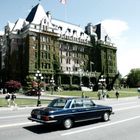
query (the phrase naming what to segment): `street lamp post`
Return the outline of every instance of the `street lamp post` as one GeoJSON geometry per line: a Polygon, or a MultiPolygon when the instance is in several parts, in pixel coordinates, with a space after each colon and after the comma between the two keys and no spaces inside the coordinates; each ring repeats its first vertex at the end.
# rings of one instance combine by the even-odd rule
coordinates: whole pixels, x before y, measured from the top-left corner
{"type": "Polygon", "coordinates": [[[54,88],[55,80],[54,82],[54,77],[52,76],[50,80],[51,88],[51,94],[53,95],[54,88]]]}
{"type": "Polygon", "coordinates": [[[83,85],[82,78],[82,73],[83,75],[82,69],[77,70],[79,71],[80,84],[80,89],[83,85]]]}
{"type": "Polygon", "coordinates": [[[101,77],[99,80],[100,84],[101,84],[102,92],[102,96],[105,97],[104,90],[106,80],[102,74],[101,77]]]}
{"type": "Polygon", "coordinates": [[[90,61],[90,72],[92,72],[93,68],[92,70],[92,65],[94,65],[94,62],[90,61]]]}
{"type": "Polygon", "coordinates": [[[37,92],[38,98],[37,102],[37,106],[40,106],[41,105],[40,96],[41,96],[40,89],[40,83],[43,78],[43,77],[39,70],[38,69],[35,75],[34,79],[37,80],[37,86],[38,84],[37,89],[38,89],[37,92]]]}
{"type": "Polygon", "coordinates": [[[92,69],[93,71],[92,66],[93,64],[94,66],[94,62],[90,61],[90,71],[88,75],[89,77],[89,87],[91,88],[93,85],[91,81],[92,73],[92,69]]]}

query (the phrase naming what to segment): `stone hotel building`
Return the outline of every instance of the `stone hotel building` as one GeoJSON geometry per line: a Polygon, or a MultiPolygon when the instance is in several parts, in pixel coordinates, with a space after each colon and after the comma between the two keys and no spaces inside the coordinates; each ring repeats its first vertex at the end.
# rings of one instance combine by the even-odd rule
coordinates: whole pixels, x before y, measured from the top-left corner
{"type": "Polygon", "coordinates": [[[107,34],[105,32],[102,23],[96,25],[92,25],[92,23],[88,23],[85,27],[85,29],[83,29],[78,25],[54,19],[49,11],[47,13],[44,9],[41,4],[39,4],[32,8],[26,19],[19,19],[14,23],[8,22],[5,28],[4,35],[2,36],[1,55],[1,64],[1,81],[4,82],[11,79],[18,80],[22,82],[22,84],[27,84],[28,81],[34,80],[34,76],[37,70],[41,72],[43,76],[43,80],[46,84],[49,84],[52,77],[54,78],[55,84],[59,86],[68,85],[72,86],[73,85],[78,86],[83,85],[88,87],[89,86],[97,83],[101,75],[108,79],[108,83],[112,82],[113,79],[117,73],[117,69],[116,54],[117,49],[111,41],[107,34]]]}

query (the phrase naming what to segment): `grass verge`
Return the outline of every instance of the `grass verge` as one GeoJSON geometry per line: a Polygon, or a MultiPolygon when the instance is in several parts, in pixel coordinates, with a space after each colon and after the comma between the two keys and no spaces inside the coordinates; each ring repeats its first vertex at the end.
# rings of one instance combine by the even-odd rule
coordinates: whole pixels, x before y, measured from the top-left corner
{"type": "MultiPolygon", "coordinates": [[[[30,99],[18,98],[20,99],[16,99],[15,102],[18,106],[36,106],[37,104],[37,99],[30,99]]],[[[0,107],[7,107],[7,101],[5,99],[1,98],[0,99],[0,107]]],[[[51,101],[47,100],[43,100],[45,99],[41,100],[41,104],[46,104],[46,105],[51,101]]],[[[11,103],[11,105],[12,105],[12,104],[11,103]]]]}
{"type": "MultiPolygon", "coordinates": [[[[37,103],[37,99],[33,99],[29,98],[31,99],[25,98],[27,99],[23,98],[17,98],[16,100],[16,104],[19,106],[36,106],[37,103]]],[[[133,89],[128,88],[130,89],[124,89],[118,90],[120,94],[119,97],[119,98],[126,97],[138,96],[138,94],[137,89],[135,89],[131,88],[133,89]]],[[[61,92],[53,92],[55,93],[52,95],[56,96],[54,95],[60,96],[58,95],[63,96],[77,96],[81,97],[82,95],[82,91],[63,91],[61,92]]],[[[98,99],[98,92],[83,92],[85,96],[95,99],[98,99]]],[[[4,98],[0,98],[0,107],[6,107],[7,105],[7,103],[5,99],[4,98]]],[[[115,93],[115,91],[107,91],[107,95],[108,94],[110,98],[116,98],[115,93]]],[[[50,101],[46,99],[41,99],[41,104],[48,104],[50,101]]],[[[44,96],[47,96],[48,94],[51,95],[51,92],[46,92],[44,96]]]]}

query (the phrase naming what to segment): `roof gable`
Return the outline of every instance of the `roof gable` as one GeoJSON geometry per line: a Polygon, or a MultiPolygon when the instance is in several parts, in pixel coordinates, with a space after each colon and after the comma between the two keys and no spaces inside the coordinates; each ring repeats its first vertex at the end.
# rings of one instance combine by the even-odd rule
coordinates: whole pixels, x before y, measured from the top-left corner
{"type": "Polygon", "coordinates": [[[16,22],[14,28],[13,26],[13,30],[20,30],[23,26],[25,20],[23,19],[18,19],[16,22]]]}
{"type": "Polygon", "coordinates": [[[26,21],[30,22],[31,24],[31,22],[36,24],[40,24],[42,20],[42,19],[46,18],[47,19],[48,18],[45,11],[44,11],[43,7],[39,4],[37,5],[33,8],[32,9],[28,16],[27,15],[26,21]]]}
{"type": "Polygon", "coordinates": [[[27,15],[26,21],[32,22],[34,18],[35,14],[37,10],[38,5],[36,5],[31,11],[28,16],[27,15]]]}

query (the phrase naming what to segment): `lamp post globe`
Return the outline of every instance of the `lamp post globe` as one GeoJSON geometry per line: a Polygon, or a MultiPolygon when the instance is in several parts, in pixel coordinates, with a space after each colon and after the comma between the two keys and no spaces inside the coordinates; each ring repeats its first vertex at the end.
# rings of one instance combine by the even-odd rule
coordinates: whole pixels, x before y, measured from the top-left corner
{"type": "Polygon", "coordinates": [[[105,95],[104,91],[105,85],[106,80],[102,74],[101,77],[99,80],[99,85],[101,85],[102,92],[102,96],[105,97],[104,93],[105,95]]]}

